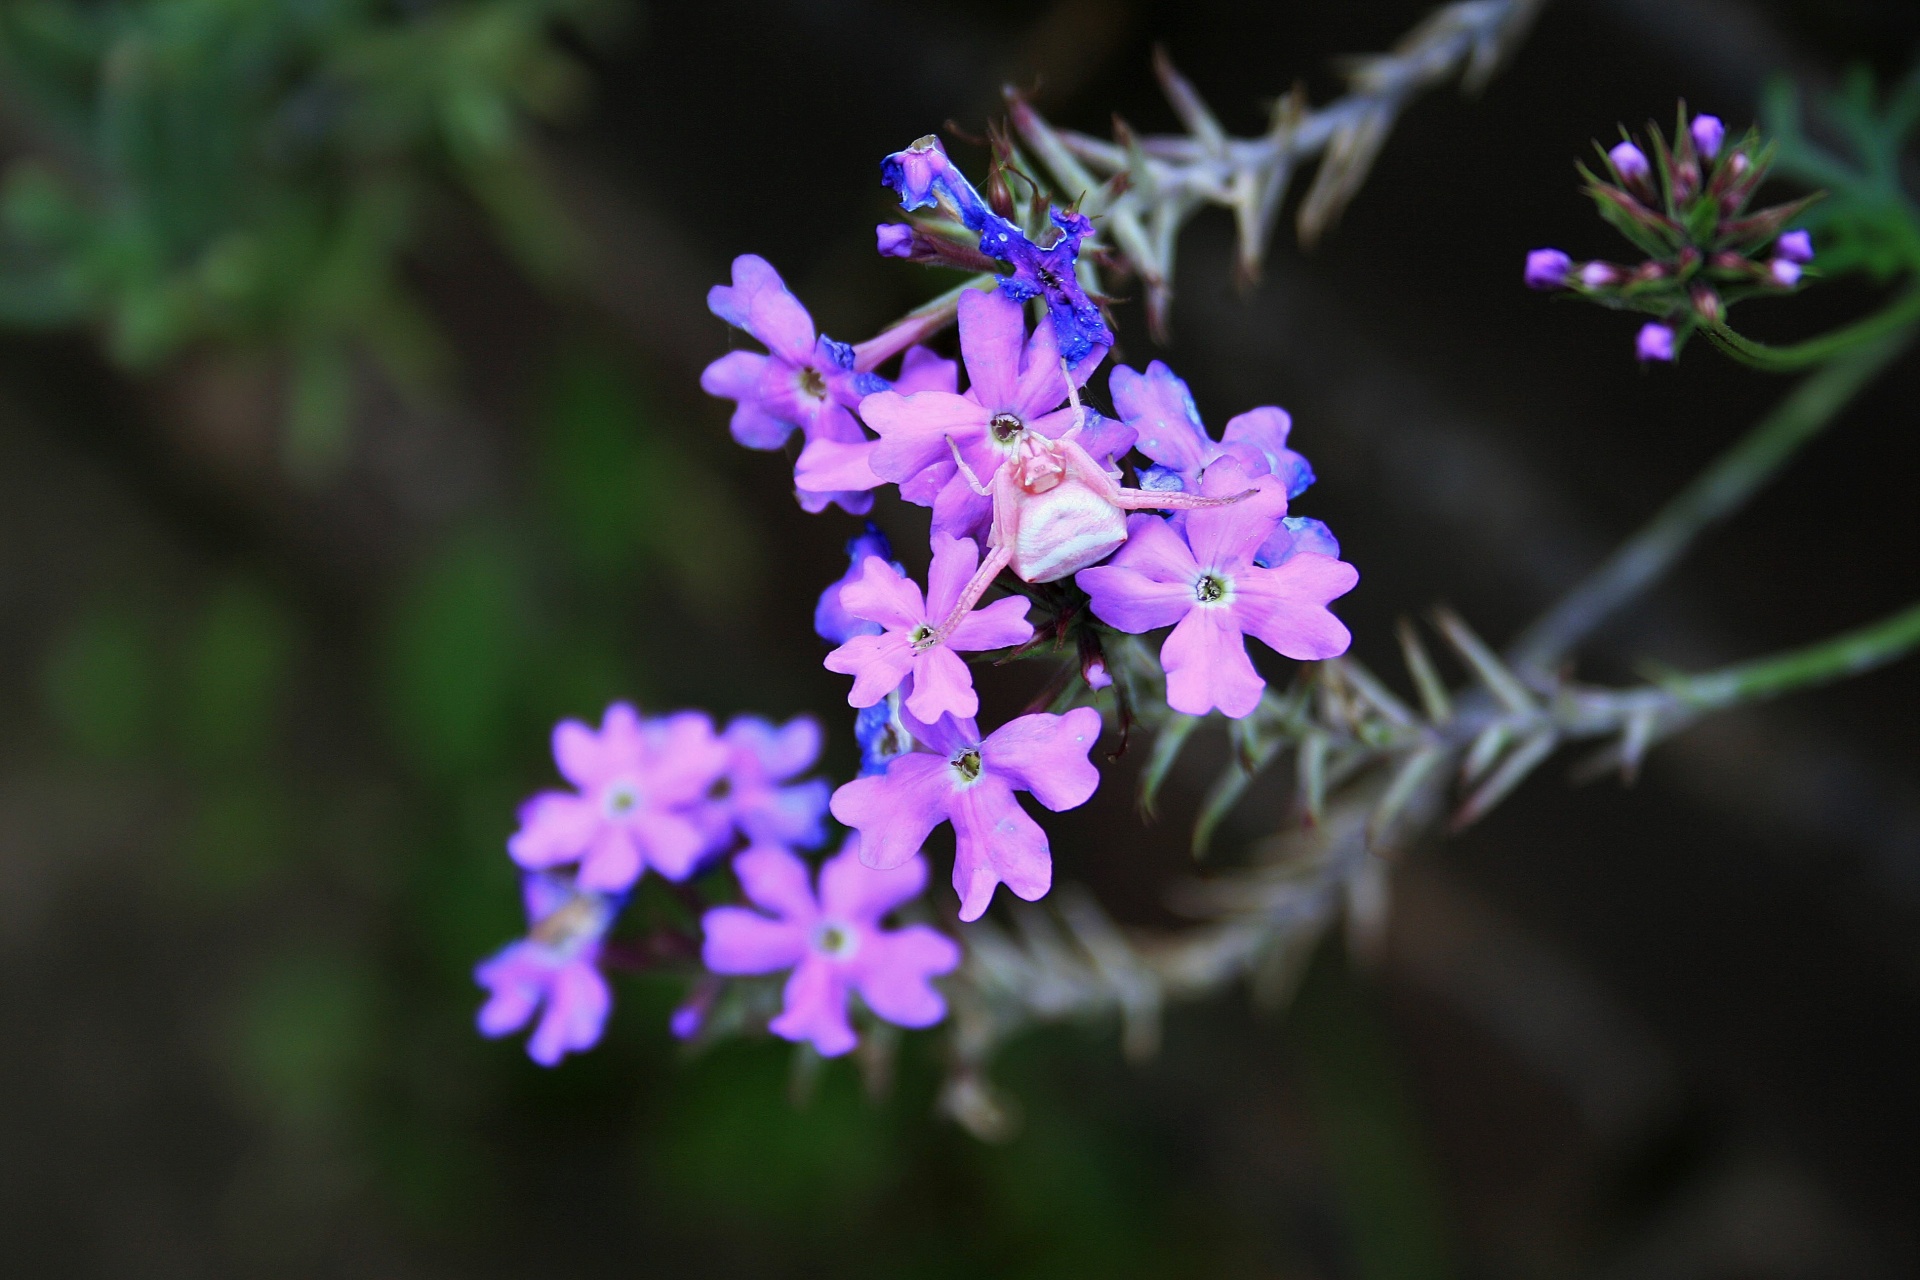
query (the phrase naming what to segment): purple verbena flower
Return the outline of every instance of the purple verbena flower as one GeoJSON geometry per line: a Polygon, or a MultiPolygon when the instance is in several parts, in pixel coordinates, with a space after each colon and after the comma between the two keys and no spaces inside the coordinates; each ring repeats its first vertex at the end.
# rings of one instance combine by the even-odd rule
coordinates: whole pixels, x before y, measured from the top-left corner
{"type": "Polygon", "coordinates": [[[1581,285],[1591,289],[1603,288],[1615,283],[1620,278],[1621,272],[1611,264],[1601,261],[1591,261],[1581,267],[1578,275],[1581,285]]]}
{"type": "Polygon", "coordinates": [[[734,906],[715,907],[703,916],[703,962],[716,974],[744,975],[793,970],[785,986],[783,1011],[768,1024],[773,1033],[789,1040],[810,1042],[822,1056],[838,1056],[854,1048],[858,1040],[848,1020],[848,998],[856,991],[875,1016],[898,1025],[917,1028],[934,1025],[946,1015],[945,1001],[929,981],[956,968],[962,955],[956,942],[923,923],[890,930],[881,928],[882,917],[923,892],[927,864],[915,855],[887,871],[864,866],[857,855],[857,839],[850,839],[839,854],[821,866],[816,897],[804,862],[778,845],[752,848],[735,859],[734,867],[745,895],[760,911],[734,906]]]}
{"type": "MultiPolygon", "coordinates": [[[[795,464],[796,491],[804,495],[811,492],[869,491],[884,482],[872,469],[871,457],[879,442],[862,435],[856,442],[839,439],[812,440],[804,447],[795,464]]],[[[902,396],[925,391],[952,393],[957,389],[958,365],[923,346],[915,345],[903,353],[899,375],[890,386],[882,379],[866,385],[865,395],[889,389],[902,396]]]]}
{"type": "MultiPolygon", "coordinates": [[[[975,492],[953,458],[954,449],[983,486],[1018,446],[1023,428],[1057,439],[1073,427],[1074,419],[1052,327],[1041,326],[1028,338],[1021,305],[998,293],[967,292],[958,301],[961,352],[971,385],[964,395],[943,391],[883,391],[863,399],[860,416],[882,436],[869,458],[875,475],[900,485],[903,499],[933,507],[933,529],[958,537],[983,537],[991,514],[991,499],[975,492]]],[[[1079,441],[1096,460],[1125,452],[1132,442],[1132,434],[1119,424],[1090,414],[1079,441]]],[[[1072,372],[1083,383],[1103,353],[1095,353],[1072,372]]]]}
{"type": "Polygon", "coordinates": [[[970,539],[957,539],[937,531],[932,538],[932,555],[927,592],[878,556],[867,557],[860,579],[842,589],[842,604],[851,615],[882,624],[882,635],[856,635],[824,658],[827,670],[856,677],[847,701],[856,708],[875,704],[912,675],[912,688],[905,700],[907,709],[918,720],[932,722],[944,714],[965,718],[977,714],[979,704],[968,667],[956,651],[992,650],[1031,640],[1033,628],[1025,618],[1031,602],[1023,596],[1009,596],[967,613],[942,640],[937,630],[954,609],[979,563],[978,546],[970,539]]]}
{"type": "Polygon", "coordinates": [[[1101,713],[1086,706],[1061,715],[1029,714],[1010,721],[982,740],[974,720],[944,717],[935,725],[911,724],[919,749],[891,761],[884,775],[859,778],[838,788],[830,805],[835,818],[860,832],[860,858],[868,867],[893,868],[913,857],[937,825],[951,820],[957,837],[953,884],[961,900],[959,919],[972,922],[982,915],[1001,882],[1026,901],[1037,900],[1050,889],[1052,867],[1047,835],[1019,804],[1015,792],[1025,790],[1054,812],[1076,807],[1088,800],[1098,785],[1099,772],[1087,758],[1101,731],[1101,713]]]}
{"type": "Polygon", "coordinates": [[[1690,132],[1696,149],[1703,159],[1712,160],[1717,156],[1724,140],[1725,126],[1721,119],[1712,115],[1699,115],[1694,118],[1690,125],[1690,132]]]}
{"type": "Polygon", "coordinates": [[[508,842],[509,854],[524,868],[536,870],[579,861],[579,887],[608,893],[627,889],[649,865],[670,880],[683,880],[725,835],[725,823],[717,823],[708,795],[729,767],[730,752],[704,713],[684,712],[643,722],[630,704],[617,703],[608,708],[599,733],[573,719],[560,722],[553,732],[553,752],[560,771],[579,791],[547,791],[533,797],[520,809],[520,826],[508,842]]]}
{"type": "MultiPolygon", "coordinates": [[[[913,737],[902,717],[903,693],[897,690],[873,704],[860,709],[855,718],[855,736],[862,753],[861,777],[883,774],[892,760],[913,750],[913,737]]],[[[910,674],[902,688],[912,682],[910,674]]]]}
{"type": "Polygon", "coordinates": [[[868,520],[864,530],[846,543],[849,566],[847,572],[824,590],[817,602],[814,619],[815,632],[823,639],[835,645],[844,644],[855,635],[878,635],[883,629],[880,624],[855,617],[846,610],[841,597],[844,588],[860,579],[865,559],[876,556],[904,572],[892,559],[889,539],[876,525],[868,520]]]}
{"type": "Polygon", "coordinates": [[[1160,361],[1152,361],[1144,375],[1124,365],[1114,368],[1108,384],[1115,408],[1125,423],[1139,433],[1136,448],[1158,465],[1152,478],[1142,473],[1142,488],[1198,490],[1203,470],[1222,457],[1237,458],[1249,476],[1272,475],[1280,481],[1288,498],[1296,497],[1314,482],[1314,473],[1306,458],[1286,446],[1292,423],[1287,412],[1274,406],[1262,406],[1231,418],[1220,441],[1213,440],[1202,423],[1187,385],[1160,361]]]}
{"type": "Polygon", "coordinates": [[[1239,719],[1254,711],[1265,685],[1245,651],[1244,634],[1249,632],[1285,656],[1303,660],[1329,659],[1346,651],[1351,635],[1325,605],[1353,588],[1358,578],[1353,566],[1316,552],[1295,553],[1273,568],[1258,567],[1254,558],[1274,532],[1286,510],[1285,494],[1270,476],[1251,480],[1236,459],[1223,459],[1207,470],[1201,491],[1221,497],[1257,487],[1257,494],[1233,505],[1187,511],[1183,533],[1157,515],[1138,513],[1128,520],[1128,541],[1109,563],[1080,571],[1076,578],[1097,617],[1122,631],[1140,633],[1175,624],[1161,650],[1169,706],[1188,715],[1200,715],[1216,708],[1239,719]]]}
{"type": "Polygon", "coordinates": [[[1608,157],[1622,181],[1637,188],[1648,188],[1652,167],[1643,151],[1630,141],[1622,141],[1607,152],[1608,157]]]}
{"type": "Polygon", "coordinates": [[[815,763],[821,750],[821,729],[811,717],[800,716],[779,727],[755,716],[739,716],[728,724],[722,739],[729,753],[726,774],[724,808],[741,835],[751,843],[777,843],[806,848],[816,847],[825,840],[824,820],[830,787],[823,778],[792,782],[815,763]]]}
{"type": "Polygon", "coordinates": [[[1672,361],[1675,357],[1675,334],[1672,328],[1664,324],[1649,322],[1640,329],[1636,337],[1636,356],[1641,362],[1672,361]]]}
{"type": "Polygon", "coordinates": [[[529,936],[506,947],[475,968],[475,980],[490,993],[476,1020],[482,1034],[493,1039],[522,1028],[544,1004],[545,1010],[526,1047],[530,1057],[542,1066],[555,1066],[566,1053],[586,1050],[599,1040],[611,1003],[609,988],[596,965],[602,940],[619,907],[615,897],[579,890],[563,877],[531,873],[523,878],[523,895],[530,924],[529,936]]]}
{"type": "Polygon", "coordinates": [[[1813,261],[1814,251],[1809,231],[1803,229],[1795,229],[1782,234],[1776,242],[1775,250],[1777,257],[1801,264],[1805,264],[1813,261]]]}
{"type": "Polygon", "coordinates": [[[979,237],[980,251],[1015,268],[1012,275],[1000,279],[999,288],[1015,301],[1042,296],[1055,332],[1058,351],[1076,365],[1097,348],[1112,347],[1113,338],[1098,310],[1077,278],[1076,265],[1080,241],[1093,232],[1091,221],[1077,212],[1055,209],[1049,214],[1057,234],[1051,246],[1037,246],[1016,224],[994,212],[947,156],[937,137],[928,134],[903,151],[889,155],[882,161],[882,181],[897,193],[905,210],[936,206],[944,199],[953,215],[979,237]]]}
{"type": "Polygon", "coordinates": [[[1303,552],[1322,555],[1338,560],[1340,555],[1339,543],[1325,523],[1313,518],[1288,516],[1283,518],[1255,553],[1254,562],[1258,567],[1277,568],[1303,552]]]}
{"type": "MultiPolygon", "coordinates": [[[[737,401],[731,427],[735,440],[751,449],[781,449],[795,428],[802,431],[807,441],[859,446],[867,439],[850,412],[864,390],[854,370],[852,348],[817,334],[811,318],[769,263],[755,255],[740,255],[732,262],[732,286],[714,286],[708,294],[708,307],[718,317],[750,334],[769,348],[766,354],[734,350],[710,364],[701,375],[701,387],[712,395],[737,401]]],[[[871,509],[871,496],[856,485],[840,490],[804,489],[796,492],[804,508],[816,512],[835,502],[856,515],[871,509]]]]}
{"type": "Polygon", "coordinates": [[[895,223],[891,224],[879,224],[876,229],[877,252],[883,257],[910,258],[912,254],[913,228],[908,224],[895,223]]]}
{"type": "Polygon", "coordinates": [[[1544,248],[1531,251],[1527,255],[1524,276],[1526,287],[1539,290],[1564,288],[1573,263],[1569,255],[1557,249],[1544,248]]]}

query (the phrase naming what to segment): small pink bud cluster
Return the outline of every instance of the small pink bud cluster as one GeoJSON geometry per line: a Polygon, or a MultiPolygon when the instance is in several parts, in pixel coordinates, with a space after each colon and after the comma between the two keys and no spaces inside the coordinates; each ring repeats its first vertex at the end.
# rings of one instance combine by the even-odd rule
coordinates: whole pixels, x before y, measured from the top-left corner
{"type": "Polygon", "coordinates": [[[1729,308],[1747,297],[1778,294],[1798,288],[1814,255],[1810,237],[1804,229],[1786,230],[1808,199],[1751,211],[1746,207],[1766,175],[1766,149],[1755,131],[1729,143],[1724,122],[1712,115],[1689,116],[1683,103],[1671,143],[1658,127],[1650,126],[1644,147],[1630,136],[1601,152],[1601,171],[1580,169],[1600,214],[1646,256],[1635,266],[1600,260],[1578,262],[1559,249],[1536,249],[1527,255],[1523,279],[1529,288],[1567,292],[1615,309],[1635,311],[1654,317],[1636,335],[1635,354],[1641,362],[1671,362],[1694,330],[1724,326],[1729,308]]]}

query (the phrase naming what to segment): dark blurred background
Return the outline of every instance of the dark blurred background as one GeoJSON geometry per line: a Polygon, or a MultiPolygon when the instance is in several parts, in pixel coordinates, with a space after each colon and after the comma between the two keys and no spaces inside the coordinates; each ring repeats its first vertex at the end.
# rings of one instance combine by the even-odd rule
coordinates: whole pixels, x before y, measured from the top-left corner
{"type": "MultiPolygon", "coordinates": [[[[696,376],[730,341],[703,301],[739,251],[768,257],[832,335],[860,339],[930,291],[923,272],[874,257],[878,158],[948,121],[983,131],[1009,78],[1066,126],[1172,128],[1148,67],[1157,40],[1239,133],[1298,77],[1320,101],[1338,92],[1337,56],[1387,48],[1426,4],[712,0],[624,10],[556,37],[588,70],[575,107],[531,136],[543,196],[575,230],[581,271],[540,263],[540,225],[425,161],[399,276],[440,338],[437,374],[409,393],[373,350],[330,367],[339,427],[320,467],[289,464],[286,346],[197,337],[145,358],[92,321],[5,329],[0,355],[0,1210],[11,1274],[43,1276],[616,1276],[1887,1277],[1920,1271],[1920,788],[1914,664],[1705,726],[1660,751],[1638,787],[1570,787],[1548,769],[1481,827],[1405,865],[1385,948],[1363,964],[1328,946],[1285,1014],[1257,1015],[1240,992],[1173,1013],[1160,1057],[1126,1066],[1111,1026],[1059,1027],[1017,1043],[997,1073],[1024,1113],[1017,1137],[988,1147],[933,1116],[935,1041],[909,1039],[891,1095],[870,1101],[847,1064],[829,1066],[807,1106],[789,1104],[787,1045],[755,1039],[684,1061],[664,1030],[677,980],[621,980],[607,1042],[550,1073],[473,1032],[471,965],[522,927],[504,843],[518,798],[548,781],[547,726],[611,700],[822,718],[834,772],[852,767],[849,716],[808,623],[852,522],[796,510],[782,459],[735,448],[696,376]]],[[[1854,64],[1896,77],[1920,44],[1920,8],[1900,0],[1560,0],[1480,98],[1443,90],[1410,109],[1341,226],[1310,254],[1281,240],[1258,287],[1235,291],[1226,215],[1202,218],[1183,241],[1172,346],[1150,345],[1136,304],[1121,307],[1122,361],[1170,360],[1212,424],[1259,402],[1286,405],[1321,481],[1297,507],[1332,524],[1363,583],[1341,606],[1367,663],[1393,667],[1392,621],[1446,600],[1497,641],[1511,634],[1788,388],[1695,347],[1675,369],[1636,369],[1630,320],[1528,294],[1518,279],[1527,248],[1621,252],[1578,194],[1571,162],[1618,123],[1670,118],[1676,96],[1743,129],[1770,75],[1822,92],[1854,64]]],[[[1700,667],[1812,639],[1906,604],[1920,535],[1910,355],[1775,487],[1582,656],[1582,674],[1626,680],[1643,659],[1700,667]]],[[[1226,749],[1216,736],[1192,749],[1153,828],[1138,825],[1120,766],[1091,806],[1051,824],[1062,878],[1088,882],[1123,920],[1162,925],[1195,803],[1226,749]]],[[[1859,313],[1873,295],[1841,284],[1750,309],[1752,332],[1787,339],[1859,313]]],[[[0,83],[0,145],[10,163],[41,148],[30,95],[0,83]]],[[[1280,822],[1289,785],[1278,775],[1234,819],[1241,843],[1280,822]]],[[[877,518],[910,545],[925,515],[883,503],[877,518]]]]}

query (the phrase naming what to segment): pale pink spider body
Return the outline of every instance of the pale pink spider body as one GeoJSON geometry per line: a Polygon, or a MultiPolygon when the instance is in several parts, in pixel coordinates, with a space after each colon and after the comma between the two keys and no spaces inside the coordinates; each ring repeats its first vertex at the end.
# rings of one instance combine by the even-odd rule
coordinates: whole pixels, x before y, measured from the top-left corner
{"type": "Polygon", "coordinates": [[[1060,580],[1105,559],[1127,541],[1126,512],[1141,509],[1189,509],[1227,505],[1249,496],[1254,490],[1229,497],[1209,497],[1177,491],[1148,491],[1123,487],[1116,476],[1103,469],[1076,440],[1085,422],[1072,377],[1066,379],[1077,424],[1056,440],[1022,426],[1012,448],[985,485],[968,466],[951,440],[949,444],[962,474],[977,493],[993,497],[988,553],[940,630],[941,636],[966,615],[1002,569],[1010,567],[1021,580],[1035,584],[1060,580]]]}

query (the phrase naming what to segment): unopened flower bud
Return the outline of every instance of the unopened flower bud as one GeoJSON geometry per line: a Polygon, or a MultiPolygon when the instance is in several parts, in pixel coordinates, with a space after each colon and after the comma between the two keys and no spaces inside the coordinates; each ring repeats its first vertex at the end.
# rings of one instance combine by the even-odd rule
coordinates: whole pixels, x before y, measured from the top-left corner
{"type": "Polygon", "coordinates": [[[1783,287],[1792,287],[1798,283],[1802,274],[1802,266],[1784,255],[1770,260],[1769,270],[1774,282],[1783,287]]]}
{"type": "Polygon", "coordinates": [[[1778,239],[1776,245],[1777,257],[1793,263],[1804,264],[1812,261],[1814,252],[1809,232],[1803,229],[1796,229],[1782,234],[1778,239]]]}
{"type": "Polygon", "coordinates": [[[880,224],[877,228],[877,248],[880,256],[907,259],[912,257],[913,228],[907,224],[880,224]]]}
{"type": "Polygon", "coordinates": [[[1107,688],[1112,684],[1112,679],[1102,658],[1095,657],[1087,660],[1082,669],[1082,675],[1089,687],[1096,690],[1107,688]]]}
{"type": "Polygon", "coordinates": [[[1674,358],[1674,331],[1666,325],[1657,323],[1647,323],[1639,332],[1636,339],[1636,356],[1641,362],[1662,361],[1671,362],[1674,358]]]}
{"type": "Polygon", "coordinates": [[[1645,154],[1631,142],[1623,141],[1608,151],[1608,157],[1622,180],[1638,192],[1645,193],[1651,191],[1650,180],[1651,168],[1645,154]]]}
{"type": "Polygon", "coordinates": [[[1528,253],[1525,267],[1524,280],[1527,287],[1542,290],[1564,288],[1573,263],[1567,254],[1557,249],[1538,249],[1528,253]]]}
{"type": "Polygon", "coordinates": [[[1591,289],[1603,288],[1613,284],[1620,278],[1621,272],[1611,264],[1600,261],[1593,261],[1582,266],[1578,274],[1582,285],[1591,289]]]}
{"type": "Polygon", "coordinates": [[[1744,174],[1749,169],[1751,162],[1748,156],[1743,152],[1736,152],[1730,159],[1728,163],[1731,172],[1736,176],[1744,174]]]}
{"type": "Polygon", "coordinates": [[[1710,325],[1717,324],[1722,320],[1724,313],[1724,306],[1718,294],[1706,285],[1696,285],[1690,292],[1690,299],[1695,313],[1710,325]]]}
{"type": "Polygon", "coordinates": [[[1724,123],[1718,117],[1710,115],[1699,115],[1691,122],[1690,131],[1694,144],[1701,157],[1709,161],[1716,157],[1724,141],[1725,131],[1724,123]]]}

